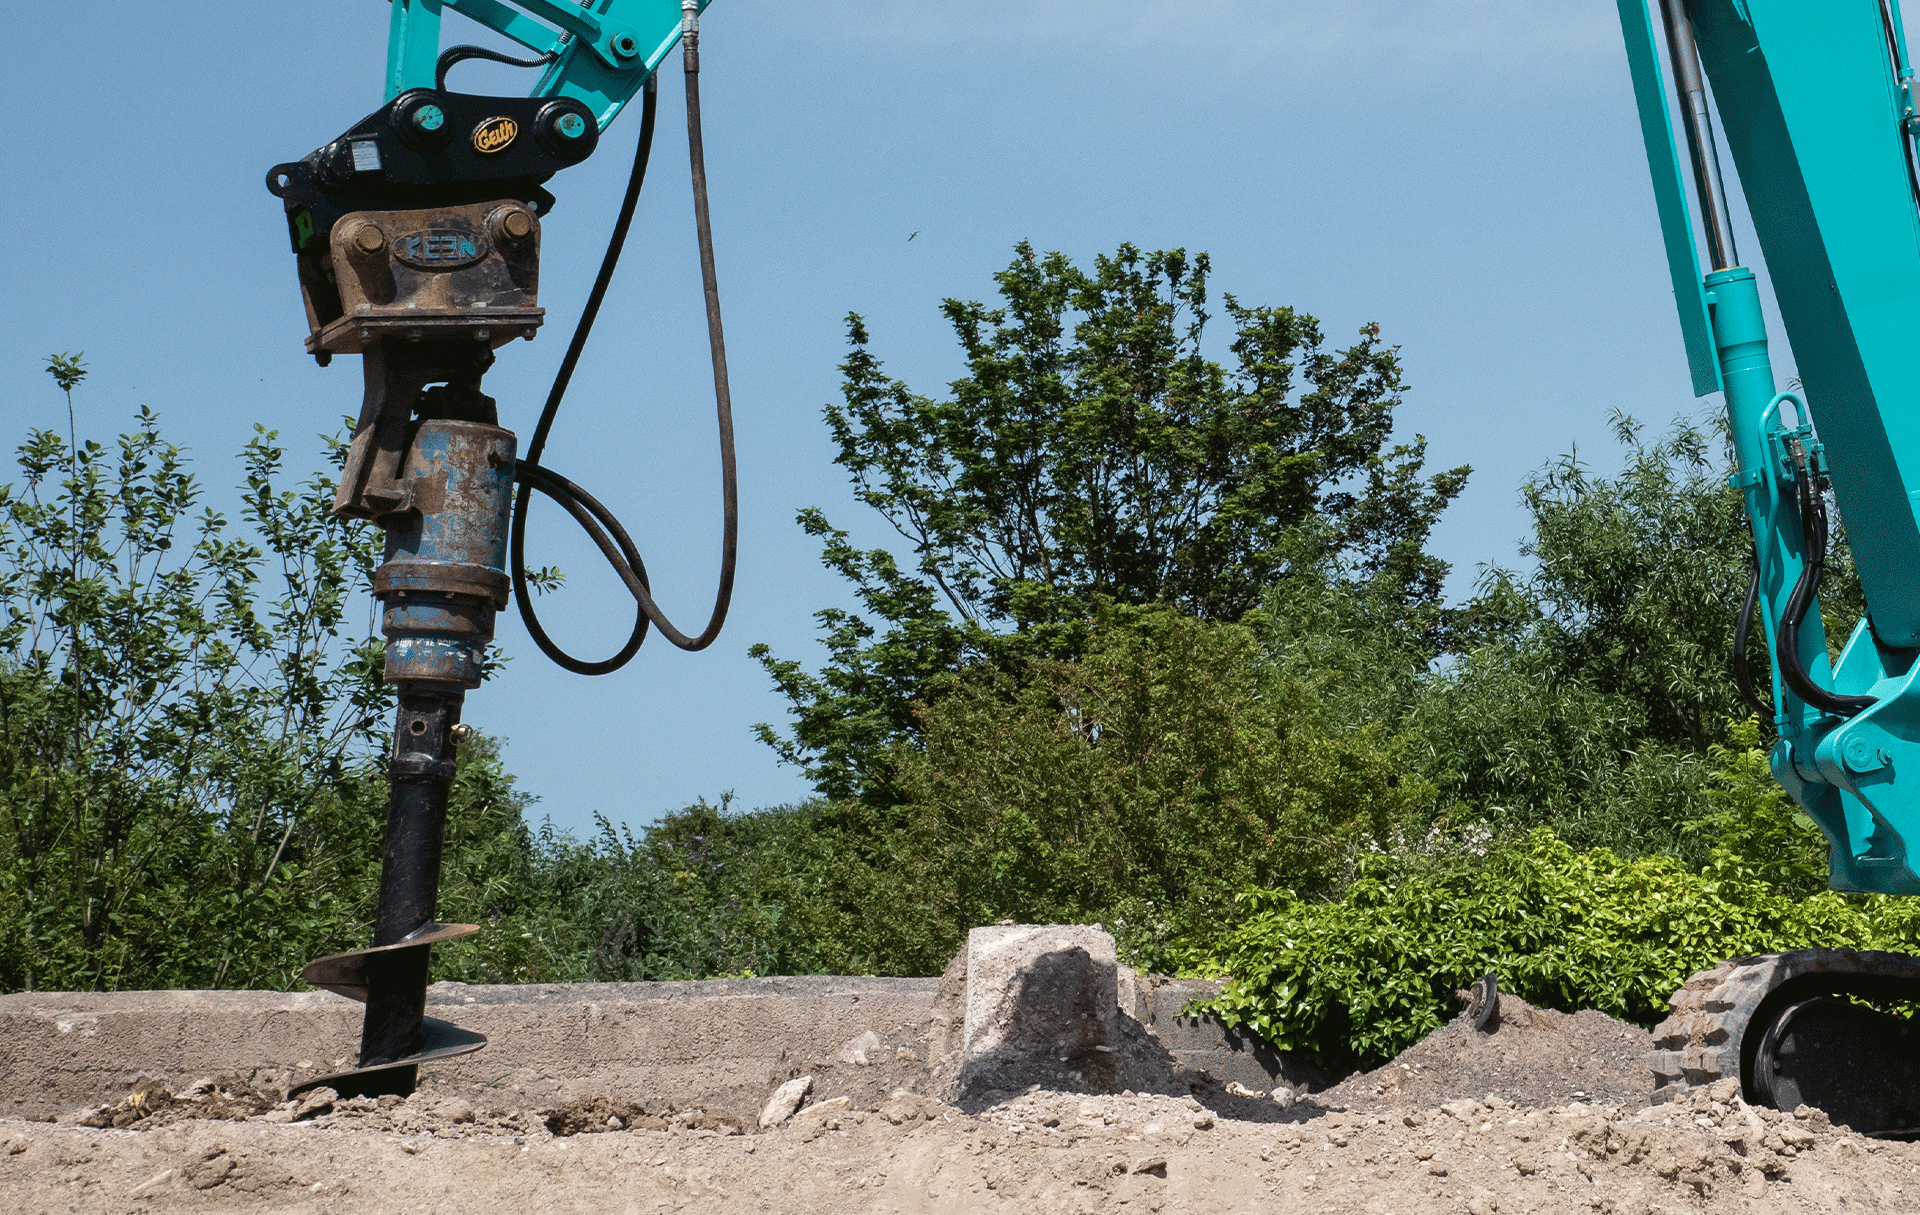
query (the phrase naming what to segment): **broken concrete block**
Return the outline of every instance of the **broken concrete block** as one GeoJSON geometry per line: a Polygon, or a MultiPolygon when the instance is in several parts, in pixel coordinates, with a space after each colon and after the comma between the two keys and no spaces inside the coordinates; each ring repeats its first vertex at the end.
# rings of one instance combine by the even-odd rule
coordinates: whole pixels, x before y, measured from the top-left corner
{"type": "Polygon", "coordinates": [[[964,1091],[1024,1088],[1033,1083],[1105,1086],[1111,1079],[1119,1016],[1115,946],[1112,936],[1098,927],[1083,925],[999,925],[972,929],[967,944],[966,991],[960,1084],[964,1091]]]}

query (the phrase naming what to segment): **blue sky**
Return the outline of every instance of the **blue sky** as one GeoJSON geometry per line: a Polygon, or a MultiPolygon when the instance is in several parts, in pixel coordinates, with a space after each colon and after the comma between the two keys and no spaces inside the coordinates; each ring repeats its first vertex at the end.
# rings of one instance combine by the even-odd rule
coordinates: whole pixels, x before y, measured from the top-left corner
{"type": "MultiPolygon", "coordinates": [[[[818,659],[813,611],[849,600],[792,517],[813,504],[866,545],[888,543],[891,530],[852,501],[819,417],[836,392],[846,312],[862,312],[890,372],[933,394],[961,370],[936,308],[942,297],[987,298],[1019,239],[1085,261],[1122,243],[1211,253],[1216,292],[1312,311],[1340,343],[1372,320],[1399,346],[1410,386],[1401,429],[1428,436],[1433,467],[1473,464],[1473,480],[1434,538],[1463,595],[1483,562],[1513,563],[1525,524],[1516,489],[1525,473],[1575,446],[1602,469],[1616,462],[1605,421],[1618,408],[1655,423],[1716,404],[1692,399],[1612,0],[1347,0],[1181,3],[1164,0],[837,0],[829,5],[717,0],[703,23],[707,159],[738,422],[743,524],[739,586],[727,631],[709,652],[689,656],[655,641],[622,673],[585,680],[548,665],[507,612],[499,636],[514,662],[468,701],[467,721],[508,740],[507,763],[560,826],[589,830],[594,812],[638,826],[669,809],[731,790],[745,807],[799,800],[808,788],[750,735],[753,722],[783,720],[784,706],[745,650],[763,640],[783,656],[818,659]]],[[[316,147],[380,104],[387,6],[375,0],[317,0],[297,5],[108,5],[80,25],[56,6],[21,6],[0,91],[8,291],[0,294],[0,437],[66,421],[44,361],[50,351],[84,349],[94,373],[79,397],[83,431],[106,438],[146,403],[193,453],[215,503],[229,502],[253,423],[276,427],[297,458],[359,405],[357,359],[321,371],[303,353],[304,322],[278,202],[261,185],[266,168],[316,147]]],[[[663,72],[660,134],[634,237],[544,462],[590,489],[628,522],[667,611],[696,629],[711,600],[718,545],[718,483],[676,55],[663,72]]],[[[605,242],[638,125],[636,113],[613,126],[594,159],[549,183],[561,201],[544,226],[543,337],[506,348],[487,382],[507,425],[527,434],[605,242]]],[[[570,649],[612,651],[632,614],[589,546],[548,510],[535,517],[529,555],[573,576],[546,619],[570,649]]],[[[514,91],[524,73],[463,63],[454,84],[469,91],[514,91]]]]}

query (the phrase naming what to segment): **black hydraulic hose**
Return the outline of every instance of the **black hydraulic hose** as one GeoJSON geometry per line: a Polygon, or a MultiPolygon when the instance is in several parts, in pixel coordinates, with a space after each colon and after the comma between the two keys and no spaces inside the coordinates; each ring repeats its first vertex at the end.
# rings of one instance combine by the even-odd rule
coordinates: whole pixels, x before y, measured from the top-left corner
{"type": "Polygon", "coordinates": [[[488,48],[470,44],[454,46],[440,53],[436,61],[435,86],[437,90],[445,91],[447,77],[451,67],[461,61],[472,59],[482,59],[517,67],[528,68],[542,66],[552,61],[555,56],[551,53],[532,58],[516,58],[488,48]]]}
{"type": "Polygon", "coordinates": [[[607,674],[627,664],[643,643],[651,622],[677,647],[692,651],[706,648],[719,634],[729,609],[736,568],[738,522],[737,481],[730,394],[711,233],[699,105],[697,28],[689,28],[684,36],[689,144],[696,223],[712,361],[722,466],[723,530],[721,565],[714,609],[701,633],[690,637],[672,624],[653,599],[638,550],[614,516],[580,487],[537,464],[619,259],[645,177],[656,117],[657,91],[650,79],[643,101],[642,126],[628,187],[600,270],[517,473],[520,482],[510,534],[510,557],[516,602],[530,634],[541,651],[566,670],[588,675],[607,674]],[[637,602],[636,622],[627,641],[612,658],[596,662],[578,659],[555,644],[540,623],[529,592],[525,560],[525,518],[535,488],[564,507],[593,539],[637,602]]]}
{"type": "Polygon", "coordinates": [[[559,475],[537,465],[522,461],[516,463],[516,478],[529,488],[537,489],[567,510],[588,534],[639,604],[641,624],[636,631],[644,631],[645,622],[650,619],[658,623],[662,632],[670,641],[684,649],[699,649],[705,644],[678,631],[664,616],[652,598],[644,565],[637,548],[615,516],[585,490],[559,475]]]}
{"type": "Polygon", "coordinates": [[[1749,579],[1736,624],[1731,665],[1738,690],[1744,702],[1765,720],[1774,718],[1774,709],[1761,700],[1756,690],[1752,673],[1746,655],[1753,615],[1757,604],[1760,573],[1757,550],[1749,553],[1749,579]]]}
{"type": "Polygon", "coordinates": [[[1797,441],[1793,444],[1797,475],[1796,483],[1803,538],[1803,568],[1786,604],[1776,632],[1776,658],[1783,683],[1807,704],[1825,713],[1851,717],[1876,703],[1874,697],[1837,694],[1815,683],[1801,663],[1799,654],[1800,630],[1815,601],[1824,573],[1824,563],[1829,537],[1821,486],[1817,486],[1804,452],[1797,441]]]}

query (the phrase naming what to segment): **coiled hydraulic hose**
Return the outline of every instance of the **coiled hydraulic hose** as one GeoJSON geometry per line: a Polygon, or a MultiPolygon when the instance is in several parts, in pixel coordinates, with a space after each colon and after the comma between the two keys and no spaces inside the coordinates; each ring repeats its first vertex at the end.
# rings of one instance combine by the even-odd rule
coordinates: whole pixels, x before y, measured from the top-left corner
{"type": "Polygon", "coordinates": [[[641,127],[629,181],[602,264],[516,476],[520,482],[510,532],[510,561],[515,599],[524,623],[539,649],[562,668],[583,675],[603,675],[622,668],[642,646],[651,622],[674,645],[689,652],[705,648],[718,636],[728,612],[736,569],[738,518],[736,462],[726,356],[711,233],[701,125],[697,23],[690,14],[682,34],[691,175],[721,451],[723,506],[722,558],[715,604],[704,630],[692,637],[675,627],[652,598],[645,568],[636,546],[611,512],[578,485],[537,464],[618,262],[644,182],[654,132],[658,88],[650,77],[643,98],[641,127]],[[566,652],[545,632],[532,603],[524,560],[526,515],[535,488],[563,507],[591,537],[637,602],[636,620],[629,638],[613,656],[601,661],[582,660],[566,652]]]}

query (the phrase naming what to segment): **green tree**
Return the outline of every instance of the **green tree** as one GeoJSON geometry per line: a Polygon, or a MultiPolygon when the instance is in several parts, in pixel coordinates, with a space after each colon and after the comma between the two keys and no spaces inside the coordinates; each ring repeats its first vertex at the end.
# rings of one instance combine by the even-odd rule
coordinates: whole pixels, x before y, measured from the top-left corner
{"type": "Polygon", "coordinates": [[[1328,350],[1317,320],[1293,309],[1223,303],[1234,326],[1230,368],[1205,355],[1208,258],[1175,250],[1145,254],[1127,244],[1086,272],[1056,252],[1040,256],[1023,242],[1009,268],[997,274],[1001,305],[949,300],[942,306],[968,365],[946,399],[931,399],[886,376],[860,317],[849,316],[842,403],[827,407],[827,421],[859,498],[887,518],[912,553],[907,569],[887,550],[861,551],[816,508],[800,512],[801,526],[824,541],[826,563],[854,584],[863,612],[819,612],[830,659],[817,675],[756,645],[754,651],[793,706],[790,737],[763,725],[760,735],[833,797],[888,796],[887,747],[918,736],[912,709],[960,669],[983,662],[1011,674],[1026,660],[1077,658],[1099,605],[1167,603],[1201,619],[1235,620],[1256,606],[1269,587],[1297,572],[1339,566],[1391,585],[1408,619],[1432,623],[1446,566],[1424,550],[1432,523],[1464,485],[1467,469],[1423,475],[1424,441],[1392,446],[1393,415],[1404,390],[1396,353],[1370,325],[1347,350],[1328,350]]]}
{"type": "Polygon", "coordinates": [[[1019,681],[981,667],[920,713],[925,746],[904,751],[898,781],[910,799],[899,828],[889,839],[885,881],[864,892],[842,936],[870,941],[869,954],[908,971],[938,971],[971,926],[1009,917],[1029,922],[1105,922],[1140,965],[1170,966],[1180,943],[1210,939],[1235,915],[1234,898],[1247,886],[1284,883],[1306,892],[1331,894],[1360,847],[1429,809],[1435,790],[1410,771],[1404,743],[1375,724],[1335,728],[1314,688],[1280,670],[1263,652],[1259,633],[1245,625],[1200,620],[1159,606],[1104,609],[1082,660],[1040,662],[1019,681]]]}
{"type": "MultiPolygon", "coordinates": [[[[18,450],[19,480],[0,488],[0,989],[292,986],[306,960],[366,942],[377,884],[387,791],[383,768],[391,701],[367,595],[380,533],[331,519],[332,480],[322,472],[288,487],[277,437],[259,429],[241,454],[245,480],[238,523],[206,508],[185,457],[146,409],[114,446],[78,439],[73,396],[87,374],[79,356],[57,355],[49,365],[70,406],[70,436],[35,430],[18,450]]],[[[492,742],[479,737],[464,747],[451,802],[443,910],[494,922],[541,860],[522,820],[527,799],[515,790],[492,742]]],[[[442,951],[442,969],[458,972],[469,963],[459,950],[442,951]]]]}
{"type": "MultiPolygon", "coordinates": [[[[1533,532],[1520,551],[1535,561],[1529,574],[1491,568],[1459,621],[1460,654],[1423,683],[1410,725],[1426,741],[1428,774],[1452,773],[1454,794],[1510,831],[1548,824],[1576,848],[1609,847],[1627,856],[1666,851],[1699,865],[1707,860],[1705,840],[1683,828],[1708,813],[1712,747],[1726,740],[1726,723],[1746,716],[1730,674],[1733,623],[1745,585],[1751,544],[1738,493],[1727,486],[1721,449],[1711,434],[1682,419],[1663,437],[1649,442],[1635,421],[1617,414],[1614,428],[1627,460],[1617,476],[1599,476],[1570,454],[1529,479],[1521,488],[1533,532]]],[[[1854,582],[1842,553],[1833,578],[1836,602],[1844,603],[1854,582]]],[[[1756,672],[1769,669],[1758,626],[1748,656],[1756,672]]]]}

